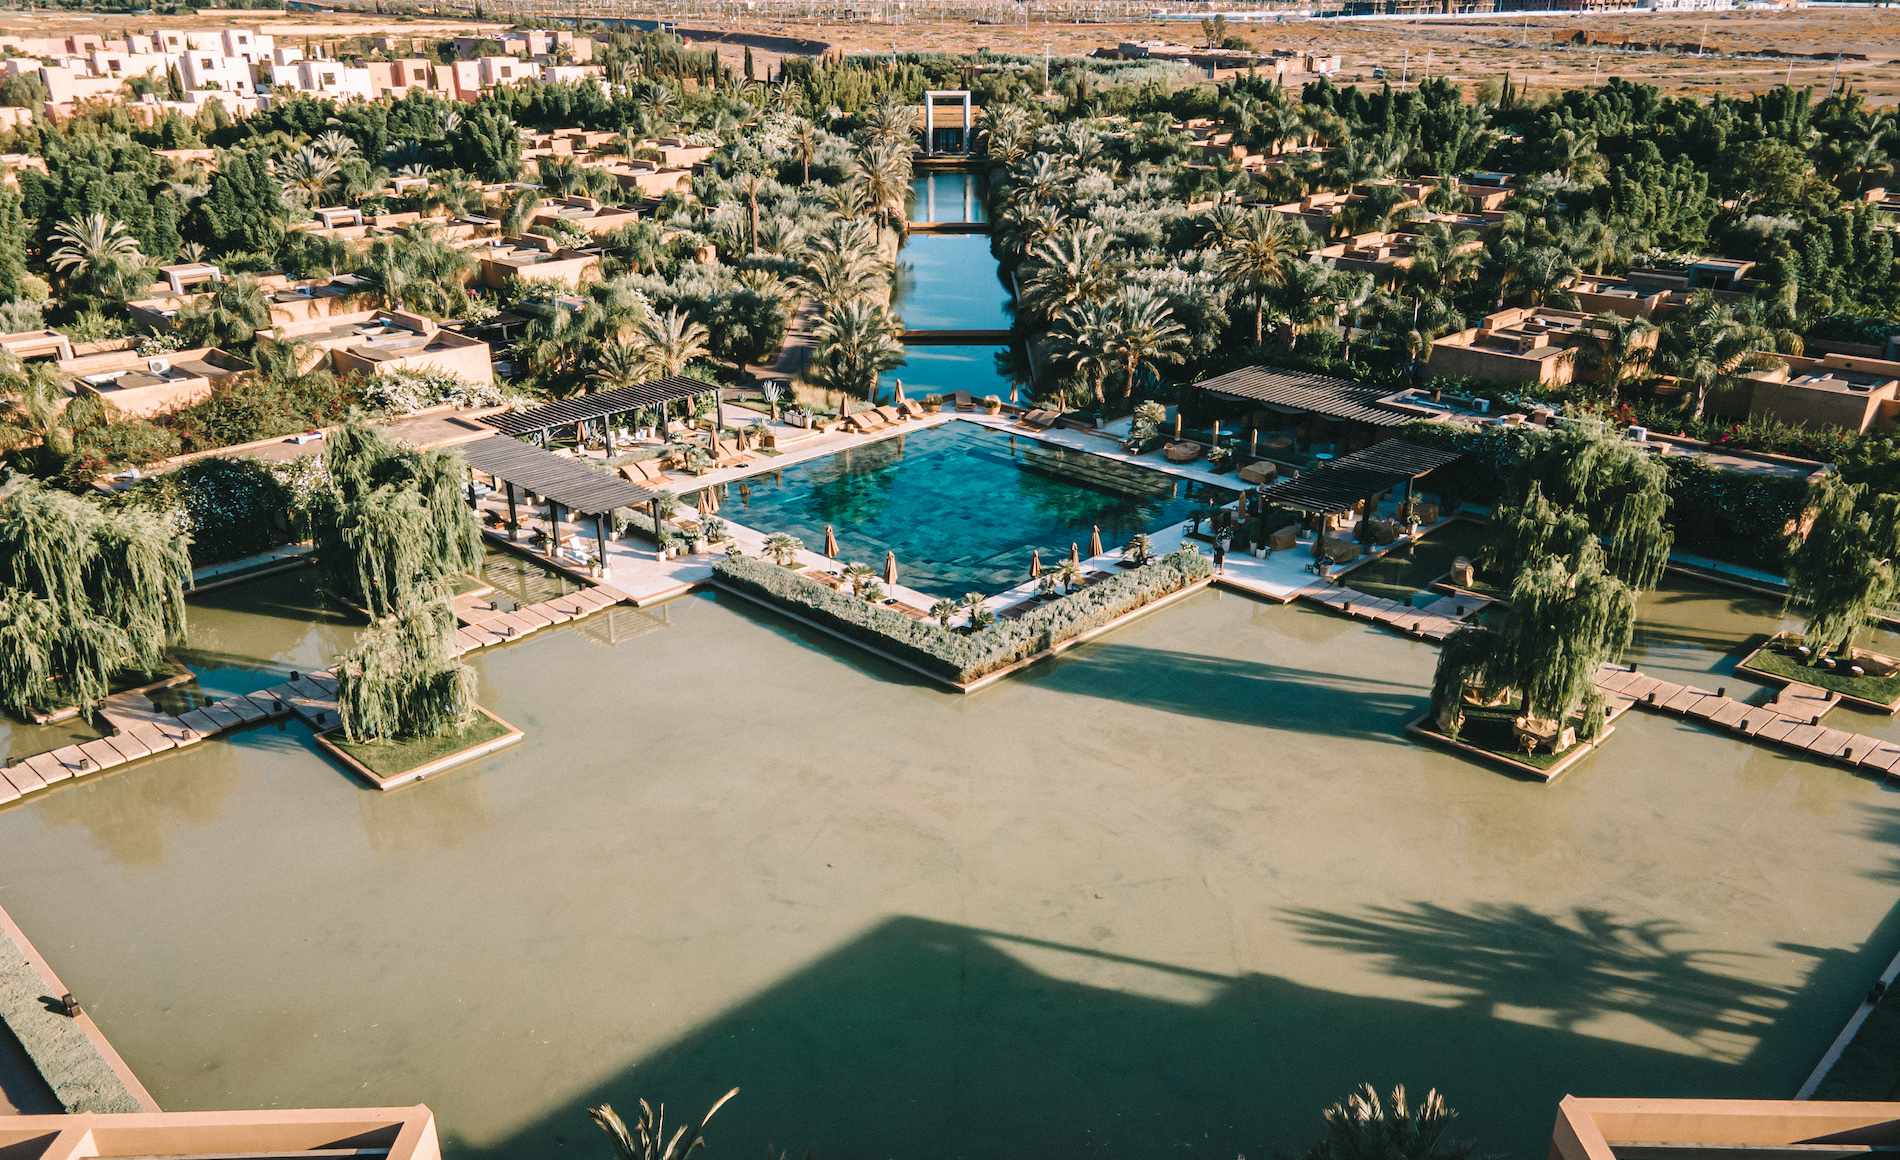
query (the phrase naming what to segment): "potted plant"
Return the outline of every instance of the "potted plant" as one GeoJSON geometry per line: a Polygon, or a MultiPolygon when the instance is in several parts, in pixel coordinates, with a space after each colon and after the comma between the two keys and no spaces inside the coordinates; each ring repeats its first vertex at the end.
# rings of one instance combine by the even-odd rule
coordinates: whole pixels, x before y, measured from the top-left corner
{"type": "Polygon", "coordinates": [[[703,475],[713,462],[712,457],[708,451],[696,444],[688,446],[683,455],[683,466],[691,474],[695,476],[703,475]]]}
{"type": "Polygon", "coordinates": [[[729,525],[722,519],[716,516],[706,516],[701,523],[702,537],[706,542],[716,544],[729,538],[729,525]]]}
{"type": "Polygon", "coordinates": [[[1139,567],[1151,560],[1153,549],[1151,537],[1145,533],[1138,533],[1130,538],[1128,542],[1123,546],[1120,564],[1126,567],[1139,567]]]}
{"type": "Polygon", "coordinates": [[[943,402],[943,397],[939,394],[929,394],[924,397],[923,404],[929,412],[936,412],[940,410],[943,402]]]}
{"type": "Polygon", "coordinates": [[[930,610],[930,614],[937,618],[943,628],[948,629],[950,625],[950,621],[963,606],[958,602],[946,598],[935,601],[930,610]]]}
{"type": "Polygon", "coordinates": [[[983,401],[986,412],[992,416],[999,415],[1002,408],[1002,400],[997,396],[993,394],[985,397],[983,401]]]}
{"type": "Polygon", "coordinates": [[[966,593],[959,604],[970,611],[968,630],[974,632],[983,627],[994,622],[996,616],[986,606],[986,597],[980,592],[966,593]]]}
{"type": "Polygon", "coordinates": [[[1216,446],[1207,451],[1206,456],[1212,471],[1217,474],[1224,474],[1234,470],[1234,453],[1231,448],[1216,446]]]}
{"type": "Polygon", "coordinates": [[[792,569],[803,567],[797,562],[796,555],[804,546],[800,538],[784,533],[773,533],[766,538],[763,546],[764,554],[768,556],[781,567],[792,569]]]}
{"type": "Polygon", "coordinates": [[[1040,599],[1045,601],[1056,597],[1056,583],[1053,575],[1046,573],[1039,577],[1036,595],[1040,599]]]}

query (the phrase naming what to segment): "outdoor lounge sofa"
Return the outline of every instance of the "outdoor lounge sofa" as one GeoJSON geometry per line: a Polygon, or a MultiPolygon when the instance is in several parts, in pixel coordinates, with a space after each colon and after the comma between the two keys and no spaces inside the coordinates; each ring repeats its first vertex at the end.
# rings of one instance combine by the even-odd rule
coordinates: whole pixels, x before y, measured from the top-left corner
{"type": "Polygon", "coordinates": [[[1045,430],[1053,426],[1060,421],[1061,415],[1060,411],[1037,409],[1032,409],[1018,416],[1017,422],[1032,429],[1045,430]]]}

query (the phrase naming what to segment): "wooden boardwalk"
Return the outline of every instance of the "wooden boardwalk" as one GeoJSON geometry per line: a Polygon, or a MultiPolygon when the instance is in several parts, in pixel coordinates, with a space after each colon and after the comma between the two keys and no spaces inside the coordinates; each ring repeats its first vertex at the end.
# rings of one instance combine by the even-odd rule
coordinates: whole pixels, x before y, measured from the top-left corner
{"type": "Polygon", "coordinates": [[[1404,634],[1439,643],[1493,601],[1483,597],[1442,597],[1423,607],[1415,607],[1341,586],[1302,591],[1300,598],[1309,600],[1356,619],[1378,624],[1404,634]]]}
{"type": "Polygon", "coordinates": [[[1835,695],[1815,687],[1796,683],[1782,689],[1768,705],[1758,707],[1691,685],[1680,685],[1640,673],[1630,666],[1603,665],[1595,683],[1614,715],[1633,707],[1679,716],[1760,744],[1773,745],[1858,770],[1900,777],[1900,744],[1859,734],[1852,734],[1820,724],[1821,716],[1839,700],[1835,695]]]}
{"type": "Polygon", "coordinates": [[[124,694],[106,699],[99,704],[99,716],[114,729],[109,736],[18,759],[0,770],[0,805],[66,782],[197,743],[222,732],[294,713],[319,728],[337,724],[334,676],[328,672],[303,675],[274,687],[244,696],[228,697],[176,716],[159,711],[144,694],[124,694]]]}
{"type": "Polygon", "coordinates": [[[454,610],[460,624],[457,634],[458,655],[494,645],[514,642],[539,630],[586,617],[617,604],[636,604],[632,596],[608,584],[594,583],[591,587],[535,604],[517,607],[513,612],[504,612],[491,600],[484,597],[459,597],[454,602],[454,610]]]}

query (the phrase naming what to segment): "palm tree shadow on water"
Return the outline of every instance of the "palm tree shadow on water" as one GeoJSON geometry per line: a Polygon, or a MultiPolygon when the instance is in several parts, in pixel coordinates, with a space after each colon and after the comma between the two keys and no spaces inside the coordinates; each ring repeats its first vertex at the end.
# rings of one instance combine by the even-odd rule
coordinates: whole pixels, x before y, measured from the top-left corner
{"type": "Polygon", "coordinates": [[[1460,1112],[1456,1134],[1479,1138],[1487,1155],[1539,1155],[1548,1148],[1554,1106],[1563,1095],[1784,1096],[1793,1089],[1786,1050],[1740,1059],[1648,1046],[1576,1030],[1593,1015],[1634,1011],[1698,1040],[1729,1026],[1732,1011],[1743,1011],[1752,1034],[1781,1036],[1790,1017],[1810,1014],[1792,990],[1726,977],[1699,953],[1649,949],[1676,928],[1597,915],[1591,927],[1553,934],[1553,918],[1525,909],[1401,909],[1354,920],[1311,910],[1294,915],[1312,938],[1344,942],[1347,952],[1388,954],[1398,975],[1410,965],[1495,998],[1447,1004],[1327,990],[1266,973],[1229,975],[917,917],[891,917],[658,1049],[627,1061],[611,1076],[498,1141],[448,1140],[449,1156],[516,1160],[608,1151],[584,1111],[605,1101],[626,1109],[642,1096],[693,1117],[734,1084],[742,1091],[712,1124],[709,1156],[755,1155],[766,1143],[798,1152],[813,1143],[828,1160],[875,1157],[1257,1155],[1302,1148],[1319,1133],[1319,1111],[1363,1082],[1440,1088],[1460,1112]],[[1495,1013],[1513,999],[1558,1008],[1564,1017],[1540,1024],[1495,1013]],[[1457,951],[1458,939],[1474,940],[1478,953],[1457,951]]]}

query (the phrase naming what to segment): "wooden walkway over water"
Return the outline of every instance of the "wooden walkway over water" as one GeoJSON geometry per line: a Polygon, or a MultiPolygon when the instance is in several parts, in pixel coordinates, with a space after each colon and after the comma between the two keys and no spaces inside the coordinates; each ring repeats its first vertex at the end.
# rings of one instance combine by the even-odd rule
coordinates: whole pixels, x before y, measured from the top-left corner
{"type": "Polygon", "coordinates": [[[1754,706],[1696,686],[1673,683],[1644,674],[1630,666],[1603,665],[1595,684],[1614,714],[1632,707],[1678,716],[1765,745],[1772,745],[1850,768],[1887,775],[1900,765],[1900,743],[1853,733],[1821,725],[1821,717],[1838,702],[1838,696],[1813,686],[1796,683],[1781,689],[1766,706],[1754,706]]]}
{"type": "Polygon", "coordinates": [[[531,605],[519,606],[510,612],[503,612],[496,602],[484,595],[457,597],[453,603],[460,627],[457,633],[458,655],[493,645],[511,643],[539,630],[582,618],[621,603],[636,604],[632,596],[610,585],[596,582],[575,592],[531,605]]]}

